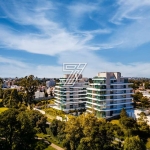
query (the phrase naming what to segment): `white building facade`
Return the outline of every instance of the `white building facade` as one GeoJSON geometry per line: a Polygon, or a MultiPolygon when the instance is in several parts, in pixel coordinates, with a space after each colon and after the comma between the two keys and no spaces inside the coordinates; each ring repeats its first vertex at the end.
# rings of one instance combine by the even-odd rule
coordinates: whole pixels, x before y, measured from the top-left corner
{"type": "Polygon", "coordinates": [[[74,110],[85,109],[86,101],[86,88],[88,83],[86,78],[82,78],[82,75],[80,75],[78,79],[73,86],[64,85],[69,75],[64,75],[64,78],[59,78],[60,82],[56,84],[54,92],[55,98],[56,98],[55,103],[56,107],[55,108],[63,111],[68,113],[70,110],[74,110]]]}
{"type": "Polygon", "coordinates": [[[109,118],[115,116],[119,115],[123,107],[127,112],[133,110],[132,99],[131,95],[133,94],[132,92],[132,88],[131,88],[128,86],[132,83],[128,83],[128,79],[126,78],[121,77],[121,73],[119,72],[101,72],[103,73],[98,73],[98,75],[92,79],[92,83],[90,83],[88,88],[87,89],[87,102],[86,106],[87,112],[92,112],[94,111],[97,117],[109,118]]]}

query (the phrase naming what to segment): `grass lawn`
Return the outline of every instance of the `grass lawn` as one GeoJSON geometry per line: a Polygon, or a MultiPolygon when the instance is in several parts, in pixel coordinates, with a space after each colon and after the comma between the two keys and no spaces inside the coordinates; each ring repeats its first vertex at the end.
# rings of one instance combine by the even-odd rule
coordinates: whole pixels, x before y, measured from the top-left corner
{"type": "MultiPolygon", "coordinates": [[[[50,122],[54,119],[56,119],[56,116],[50,115],[51,114],[46,114],[46,117],[51,120],[50,122]]],[[[48,121],[49,121],[49,120],[48,119],[48,121]]]]}
{"type": "Polygon", "coordinates": [[[54,109],[55,108],[45,108],[47,109],[42,109],[44,110],[46,114],[45,114],[48,119],[49,123],[50,122],[54,119],[56,119],[56,116],[65,117],[65,113],[63,111],[54,109]]]}
{"type": "Polygon", "coordinates": [[[5,107],[4,107],[0,107],[0,113],[4,112],[5,111],[9,109],[5,107]]]}
{"type": "Polygon", "coordinates": [[[56,150],[56,149],[50,146],[45,149],[43,150],[56,150]]]}

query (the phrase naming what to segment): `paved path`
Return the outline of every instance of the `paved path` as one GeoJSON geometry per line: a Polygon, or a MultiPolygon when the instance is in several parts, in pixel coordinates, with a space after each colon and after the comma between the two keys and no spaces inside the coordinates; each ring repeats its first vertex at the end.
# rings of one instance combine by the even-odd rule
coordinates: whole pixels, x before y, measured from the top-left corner
{"type": "Polygon", "coordinates": [[[64,150],[64,149],[52,143],[50,146],[51,146],[57,150],[64,150]]]}

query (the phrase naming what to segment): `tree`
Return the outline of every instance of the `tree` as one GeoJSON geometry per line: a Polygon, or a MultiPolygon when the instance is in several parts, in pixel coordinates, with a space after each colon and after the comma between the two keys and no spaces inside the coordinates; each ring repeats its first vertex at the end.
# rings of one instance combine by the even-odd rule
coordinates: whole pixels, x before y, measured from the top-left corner
{"type": "Polygon", "coordinates": [[[4,138],[4,145],[5,149],[9,149],[12,150],[13,145],[16,137],[15,138],[16,134],[15,136],[16,127],[18,124],[17,119],[17,115],[19,114],[18,110],[12,109],[8,109],[8,110],[3,112],[3,113],[0,114],[0,137],[3,138],[4,138]]]}
{"type": "Polygon", "coordinates": [[[112,124],[108,123],[104,120],[97,119],[94,115],[95,114],[82,114],[81,116],[75,117],[70,118],[66,123],[65,129],[66,137],[64,141],[64,146],[69,150],[92,150],[98,150],[102,149],[104,150],[113,149],[113,145],[112,142],[114,139],[114,131],[113,133],[114,128],[111,127],[113,127],[112,124]]]}
{"type": "Polygon", "coordinates": [[[13,90],[9,89],[5,89],[3,93],[3,105],[5,105],[9,107],[10,103],[10,99],[11,91],[13,90]]]}
{"type": "Polygon", "coordinates": [[[30,119],[32,123],[32,126],[35,127],[39,128],[41,131],[41,132],[46,133],[46,127],[47,117],[46,117],[38,111],[36,110],[32,110],[28,111],[28,114],[30,119]]]}
{"type": "Polygon", "coordinates": [[[43,140],[39,140],[41,141],[37,141],[36,146],[34,150],[43,150],[47,148],[49,146],[47,145],[51,145],[47,143],[43,140]]]}
{"type": "Polygon", "coordinates": [[[79,119],[79,117],[75,118],[77,117],[74,117],[70,118],[68,122],[66,122],[65,132],[66,136],[64,143],[65,144],[63,145],[68,147],[68,149],[75,150],[76,150],[80,142],[80,140],[83,136],[83,133],[81,125],[79,119]]]}
{"type": "Polygon", "coordinates": [[[145,82],[145,86],[144,84],[145,88],[146,89],[150,89],[150,83],[149,82],[145,82]]]}
{"type": "Polygon", "coordinates": [[[24,150],[30,150],[34,149],[35,138],[36,130],[35,132],[33,125],[32,127],[32,123],[28,115],[28,112],[20,112],[17,117],[18,125],[17,129],[16,127],[17,133],[16,132],[17,139],[15,142],[14,140],[15,148],[13,149],[17,150],[17,149],[19,150],[21,146],[21,149],[24,150]]]}
{"type": "Polygon", "coordinates": [[[142,113],[138,114],[139,116],[138,120],[137,120],[139,125],[143,125],[144,123],[144,126],[147,125],[148,120],[147,119],[146,114],[144,112],[140,112],[142,113]]]}
{"type": "Polygon", "coordinates": [[[88,81],[89,83],[93,83],[93,81],[90,77],[88,81]]]}
{"type": "Polygon", "coordinates": [[[121,119],[120,117],[119,121],[120,123],[125,130],[127,135],[127,136],[132,135],[136,130],[137,132],[137,126],[136,119],[135,121],[132,117],[128,117],[125,109],[122,109],[121,113],[120,114],[121,119]]]}
{"type": "Polygon", "coordinates": [[[8,106],[12,107],[15,107],[16,108],[18,104],[20,99],[19,98],[17,89],[13,89],[11,92],[9,102],[10,100],[10,105],[8,106]]]}
{"type": "Polygon", "coordinates": [[[134,102],[138,102],[142,99],[143,95],[141,92],[136,92],[133,96],[132,94],[134,102]]]}
{"type": "Polygon", "coordinates": [[[139,129],[139,135],[142,140],[143,138],[143,141],[147,141],[148,136],[149,138],[150,132],[150,128],[148,124],[146,123],[148,122],[147,117],[144,112],[141,112],[139,115],[139,117],[137,121],[139,129]]]}
{"type": "Polygon", "coordinates": [[[26,95],[23,96],[27,97],[24,99],[26,99],[26,103],[28,104],[32,104],[31,103],[34,98],[35,90],[36,92],[38,84],[37,80],[35,80],[33,75],[28,76],[27,78],[27,76],[20,81],[20,85],[24,87],[24,92],[25,90],[26,95]]]}
{"type": "Polygon", "coordinates": [[[3,83],[3,79],[1,77],[0,79],[0,88],[2,88],[3,83]]]}
{"type": "Polygon", "coordinates": [[[59,141],[62,141],[65,137],[64,131],[65,129],[65,122],[54,119],[51,123],[50,126],[51,133],[54,134],[52,135],[56,137],[57,135],[57,139],[58,137],[59,141]]]}
{"type": "Polygon", "coordinates": [[[122,118],[120,122],[123,128],[127,130],[125,130],[127,135],[127,136],[134,135],[134,131],[135,133],[138,129],[137,128],[137,124],[135,120],[133,118],[129,117],[125,117],[123,118],[122,118]]]}
{"type": "Polygon", "coordinates": [[[144,144],[140,139],[138,136],[132,136],[134,137],[129,137],[125,139],[124,144],[124,150],[146,150],[146,148],[144,144]]]}
{"type": "Polygon", "coordinates": [[[40,149],[39,143],[35,139],[36,129],[35,131],[34,126],[32,120],[35,116],[33,118],[33,114],[28,111],[18,111],[20,110],[10,108],[10,109],[7,110],[0,114],[0,149],[3,150],[33,150],[37,149],[38,150],[43,150],[42,148],[40,149]]]}
{"type": "Polygon", "coordinates": [[[58,126],[58,124],[59,120],[55,119],[51,122],[50,128],[51,132],[52,132],[53,136],[57,136],[58,132],[57,130],[58,126]]]}
{"type": "Polygon", "coordinates": [[[144,109],[149,107],[150,106],[149,99],[146,97],[142,97],[140,101],[141,101],[141,108],[144,109]]]}
{"type": "Polygon", "coordinates": [[[123,108],[121,111],[120,116],[121,118],[126,117],[128,117],[126,110],[123,108]]]}
{"type": "Polygon", "coordinates": [[[3,94],[4,92],[2,88],[0,88],[0,99],[2,99],[3,98],[3,94]]]}
{"type": "Polygon", "coordinates": [[[54,80],[57,84],[58,83],[61,81],[58,79],[54,78],[54,80]]]}

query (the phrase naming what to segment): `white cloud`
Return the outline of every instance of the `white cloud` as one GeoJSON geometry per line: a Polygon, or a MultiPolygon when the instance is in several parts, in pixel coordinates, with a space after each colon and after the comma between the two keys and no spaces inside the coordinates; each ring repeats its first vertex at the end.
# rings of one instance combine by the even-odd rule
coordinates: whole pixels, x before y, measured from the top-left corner
{"type": "Polygon", "coordinates": [[[5,64],[9,64],[13,66],[14,65],[18,67],[24,68],[27,67],[27,64],[24,64],[23,62],[16,60],[12,58],[5,58],[1,56],[0,57],[0,63],[3,64],[1,63],[5,64]]]}
{"type": "Polygon", "coordinates": [[[119,0],[117,4],[118,4],[118,9],[117,7],[115,15],[111,18],[111,22],[115,23],[117,25],[117,29],[115,29],[113,30],[113,34],[110,36],[108,42],[110,45],[114,43],[119,43],[121,44],[115,46],[118,48],[125,48],[130,49],[135,48],[142,45],[143,44],[150,42],[150,38],[149,36],[150,32],[149,27],[150,29],[150,1],[148,0],[137,0],[135,3],[135,0],[129,0],[123,1],[125,0],[119,0]]]}
{"type": "Polygon", "coordinates": [[[83,17],[83,16],[93,12],[94,11],[98,10],[99,8],[97,4],[89,3],[81,3],[77,2],[79,3],[73,3],[72,5],[68,6],[69,12],[70,10],[71,15],[77,18],[79,18],[83,17]]]}
{"type": "Polygon", "coordinates": [[[139,20],[125,26],[118,26],[118,28],[114,30],[110,28],[98,29],[87,31],[79,30],[78,26],[83,19],[84,15],[88,15],[94,12],[99,12],[102,6],[98,3],[90,3],[76,2],[68,6],[64,7],[69,9],[70,17],[68,18],[70,26],[72,21],[70,20],[74,20],[75,24],[78,24],[74,30],[69,30],[59,19],[55,19],[56,14],[58,14],[58,7],[57,3],[53,3],[50,1],[44,1],[36,0],[33,5],[33,2],[23,4],[22,1],[19,2],[15,0],[11,1],[11,0],[5,3],[0,2],[1,9],[2,9],[8,18],[20,25],[31,26],[36,29],[37,29],[37,33],[31,32],[23,32],[17,31],[12,28],[0,25],[0,43],[1,47],[18,50],[22,50],[34,53],[52,55],[58,54],[65,51],[80,51],[85,49],[88,50],[95,50],[108,49],[116,47],[124,48],[125,47],[135,47],[147,42],[149,42],[149,28],[150,18],[148,18],[149,13],[146,14],[143,10],[145,8],[149,8],[150,3],[149,0],[136,0],[136,4],[134,0],[126,0],[128,1],[121,0],[117,2],[119,7],[116,12],[116,13],[112,19],[113,23],[120,23],[125,18],[147,18],[145,19],[139,20]],[[96,43],[94,40],[96,36],[103,34],[109,34],[107,42],[96,40],[96,43]],[[141,14],[140,12],[135,14],[134,12],[138,12],[138,9],[141,9],[141,14]],[[10,9],[7,8],[11,5],[10,9]]]}
{"type": "Polygon", "coordinates": [[[16,61],[15,59],[11,58],[6,58],[0,57],[0,68],[1,72],[0,73],[0,77],[23,77],[27,75],[33,74],[34,76],[41,77],[49,77],[53,78],[57,77],[61,77],[66,73],[62,71],[62,63],[87,63],[87,65],[84,71],[83,70],[83,75],[86,77],[92,77],[96,76],[98,72],[112,72],[121,72],[122,76],[129,77],[149,77],[150,72],[149,67],[150,69],[150,63],[138,62],[131,63],[129,64],[125,64],[118,62],[110,62],[105,59],[98,56],[92,53],[87,51],[85,53],[84,51],[79,53],[75,52],[71,53],[64,53],[59,56],[59,65],[34,65],[29,63],[25,63],[21,61],[16,61]]]}
{"type": "Polygon", "coordinates": [[[0,57],[0,68],[1,72],[0,73],[0,77],[22,77],[27,76],[33,74],[34,76],[43,77],[61,77],[63,75],[62,70],[62,66],[58,66],[44,65],[34,65],[29,63],[25,63],[19,60],[17,62],[15,59],[11,58],[5,58],[1,56],[0,57]]]}
{"type": "MultiPolygon", "coordinates": [[[[97,34],[106,34],[110,32],[109,30],[103,29],[105,30],[100,29],[91,31],[79,31],[81,30],[72,31],[66,30],[68,29],[63,26],[61,26],[61,24],[59,20],[56,21],[54,18],[55,17],[54,10],[56,9],[54,5],[50,2],[48,1],[43,1],[42,3],[39,1],[35,1],[39,3],[32,5],[35,7],[29,8],[30,5],[23,5],[25,4],[17,1],[11,1],[6,3],[6,5],[5,6],[3,2],[0,3],[3,10],[8,18],[20,25],[31,26],[38,30],[37,33],[23,32],[17,31],[12,28],[0,25],[0,42],[1,46],[11,49],[20,50],[24,50],[33,53],[53,55],[57,54],[64,51],[70,51],[86,49],[95,50],[100,49],[99,45],[95,46],[94,44],[88,44],[94,37],[97,34]],[[12,5],[11,9],[7,9],[8,5],[12,5]]],[[[92,6],[84,4],[83,8],[83,4],[73,8],[80,9],[79,14],[84,13],[92,11],[96,9],[96,6],[92,6]]],[[[77,11],[79,10],[74,10],[77,11]]]]}
{"type": "MultiPolygon", "coordinates": [[[[70,30],[65,26],[58,19],[55,19],[55,10],[58,14],[56,6],[52,2],[48,1],[43,1],[37,0],[35,4],[31,8],[23,3],[14,0],[10,5],[10,1],[5,3],[0,2],[0,5],[8,18],[13,21],[19,25],[31,27],[35,28],[37,31],[36,33],[32,32],[21,32],[9,27],[4,26],[0,25],[0,46],[4,48],[27,51],[33,53],[52,55],[59,55],[59,62],[60,66],[39,65],[27,64],[21,61],[17,61],[12,58],[6,58],[0,57],[0,76],[13,76],[11,77],[19,76],[23,76],[31,74],[41,77],[61,77],[63,73],[62,72],[62,63],[67,62],[84,62],[88,64],[84,72],[85,76],[91,77],[95,76],[97,72],[106,71],[118,71],[122,72],[123,76],[144,76],[149,77],[150,71],[146,68],[150,68],[150,63],[136,62],[128,64],[124,64],[119,62],[113,63],[108,61],[103,58],[96,56],[92,50],[108,49],[116,47],[125,48],[130,48],[140,46],[140,45],[150,41],[150,36],[149,38],[150,30],[149,31],[150,25],[149,11],[146,15],[144,8],[148,9],[150,4],[149,0],[137,0],[136,2],[132,0],[126,0],[128,1],[120,0],[119,3],[119,8],[114,16],[111,21],[118,24],[118,28],[113,30],[110,28],[87,31],[79,30],[77,25],[74,31],[70,30]],[[108,38],[106,43],[101,43],[97,38],[97,42],[90,44],[96,35],[100,35],[101,34],[110,34],[108,38]],[[129,19],[134,19],[134,21],[130,23],[125,26],[122,23],[124,18],[129,19]],[[11,7],[8,9],[9,4],[11,7]]],[[[74,6],[72,5],[67,8],[70,10],[70,17],[79,25],[85,15],[88,15],[93,12],[98,11],[99,7],[95,4],[87,3],[89,4],[78,3],[74,6]]],[[[72,25],[70,19],[70,25],[72,25]]],[[[1,17],[5,17],[4,15],[1,17]]]]}
{"type": "Polygon", "coordinates": [[[148,68],[150,68],[150,63],[138,62],[134,62],[129,64],[125,64],[118,62],[110,62],[107,60],[103,58],[98,56],[95,54],[88,51],[83,51],[79,53],[75,52],[71,53],[67,53],[69,52],[61,54],[59,58],[59,64],[66,63],[79,63],[77,62],[83,63],[87,63],[87,67],[85,68],[84,73],[83,71],[84,76],[88,77],[92,77],[96,75],[97,75],[98,72],[106,72],[104,71],[113,72],[121,72],[123,76],[130,77],[149,77],[150,71],[148,68]]]}
{"type": "Polygon", "coordinates": [[[136,20],[145,19],[148,15],[149,11],[150,1],[148,0],[135,0],[137,1],[133,0],[119,0],[118,3],[119,8],[118,9],[116,13],[111,20],[114,23],[118,24],[122,23],[121,21],[126,18],[127,19],[132,19],[136,20]]]}

